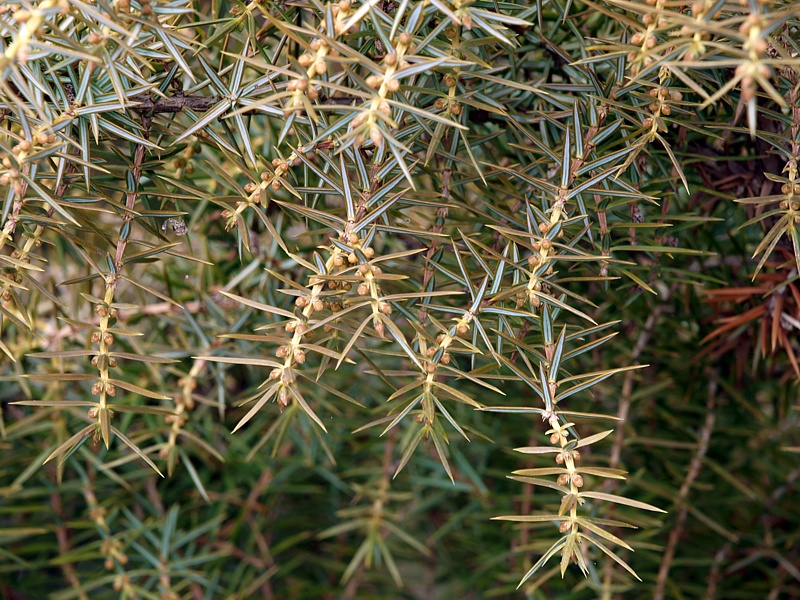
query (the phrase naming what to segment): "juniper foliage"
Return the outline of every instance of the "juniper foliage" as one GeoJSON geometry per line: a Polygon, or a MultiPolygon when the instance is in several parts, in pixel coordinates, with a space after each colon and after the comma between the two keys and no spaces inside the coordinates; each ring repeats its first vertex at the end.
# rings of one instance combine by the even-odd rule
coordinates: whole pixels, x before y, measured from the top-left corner
{"type": "Polygon", "coordinates": [[[800,521],[790,501],[796,483],[800,236],[800,3],[779,1],[551,0],[523,3],[482,0],[286,0],[28,0],[0,5],[0,130],[2,386],[0,482],[0,591],[8,598],[308,598],[677,597],[772,598],[800,596],[800,521]]]}

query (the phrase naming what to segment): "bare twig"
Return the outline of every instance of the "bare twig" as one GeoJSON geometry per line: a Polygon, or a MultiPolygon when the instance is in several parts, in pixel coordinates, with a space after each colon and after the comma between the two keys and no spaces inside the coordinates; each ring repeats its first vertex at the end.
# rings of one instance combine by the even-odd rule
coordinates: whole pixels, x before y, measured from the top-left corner
{"type": "Polygon", "coordinates": [[[716,378],[712,375],[708,385],[708,398],[706,404],[706,416],[698,442],[697,449],[676,500],[676,506],[680,507],[678,512],[677,521],[669,537],[662,559],[657,578],[653,600],[663,600],[666,582],[680,537],[683,533],[688,511],[686,501],[692,486],[700,472],[704,457],[707,452],[716,417],[715,411],[717,386],[716,378]]]}

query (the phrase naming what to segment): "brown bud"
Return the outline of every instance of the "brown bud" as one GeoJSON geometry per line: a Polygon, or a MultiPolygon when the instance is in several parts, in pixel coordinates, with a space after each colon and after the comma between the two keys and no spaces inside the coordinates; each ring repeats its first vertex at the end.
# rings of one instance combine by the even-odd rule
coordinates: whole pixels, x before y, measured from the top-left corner
{"type": "Polygon", "coordinates": [[[583,486],[584,485],[584,481],[582,476],[578,474],[572,477],[572,481],[575,486],[579,488],[583,486]]]}
{"type": "Polygon", "coordinates": [[[446,352],[444,352],[441,358],[441,362],[446,365],[450,363],[452,358],[450,354],[446,352]]]}
{"type": "Polygon", "coordinates": [[[367,284],[363,283],[358,286],[357,291],[359,295],[367,295],[369,292],[369,287],[367,284]]]}
{"type": "Polygon", "coordinates": [[[400,45],[404,46],[408,46],[410,45],[412,41],[412,37],[409,33],[405,32],[404,32],[402,33],[401,33],[398,39],[400,45]]]}
{"type": "Polygon", "coordinates": [[[426,366],[426,372],[430,374],[434,373],[436,370],[436,365],[432,363],[428,363],[426,366]]]}
{"type": "Polygon", "coordinates": [[[381,146],[383,142],[383,136],[380,130],[376,127],[372,127],[370,130],[370,139],[375,146],[381,146]]]}
{"type": "Polygon", "coordinates": [[[553,433],[552,435],[551,433],[549,440],[551,444],[555,444],[559,443],[560,439],[560,437],[557,433],[553,433]]]}
{"type": "Polygon", "coordinates": [[[559,530],[561,533],[565,533],[569,532],[572,527],[572,525],[570,521],[564,521],[559,524],[559,530]]]}
{"type": "Polygon", "coordinates": [[[307,306],[309,302],[308,298],[304,296],[299,296],[301,297],[296,298],[295,302],[296,306],[303,308],[303,307],[307,306]]]}
{"type": "Polygon", "coordinates": [[[319,312],[323,310],[324,309],[324,305],[322,300],[318,299],[313,302],[313,307],[314,311],[319,312]]]}
{"type": "Polygon", "coordinates": [[[295,361],[299,364],[303,364],[306,360],[306,354],[302,351],[300,350],[296,350],[293,356],[295,361]]]}
{"type": "Polygon", "coordinates": [[[562,474],[558,476],[557,483],[562,486],[565,485],[569,482],[569,476],[566,474],[562,474]]]}
{"type": "Polygon", "coordinates": [[[282,346],[278,348],[277,349],[275,353],[277,358],[283,358],[287,356],[288,352],[288,348],[286,346],[282,346]]]}

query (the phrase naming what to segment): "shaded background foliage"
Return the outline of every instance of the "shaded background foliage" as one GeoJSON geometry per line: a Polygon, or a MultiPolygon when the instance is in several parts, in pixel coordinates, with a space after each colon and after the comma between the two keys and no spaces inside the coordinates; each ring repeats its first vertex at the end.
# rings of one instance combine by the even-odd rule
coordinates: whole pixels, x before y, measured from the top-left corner
{"type": "Polygon", "coordinates": [[[798,12],[797,2],[464,2],[272,3],[42,0],[0,6],[2,90],[2,361],[0,485],[0,593],[9,598],[603,598],[799,598],[797,484],[797,385],[800,318],[798,12]]]}

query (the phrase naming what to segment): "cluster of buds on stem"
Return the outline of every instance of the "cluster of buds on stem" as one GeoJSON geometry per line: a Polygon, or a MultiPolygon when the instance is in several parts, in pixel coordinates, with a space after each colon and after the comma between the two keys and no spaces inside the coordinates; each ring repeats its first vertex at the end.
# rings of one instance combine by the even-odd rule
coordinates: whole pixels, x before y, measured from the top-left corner
{"type": "Polygon", "coordinates": [[[266,204],[267,188],[277,193],[285,184],[285,177],[291,167],[302,165],[302,159],[297,155],[298,150],[285,159],[281,158],[276,158],[272,160],[273,172],[266,170],[261,172],[256,182],[248,182],[243,189],[248,196],[237,202],[234,209],[225,209],[220,213],[225,220],[225,229],[230,230],[236,226],[237,217],[253,205],[266,204]]]}
{"type": "Polygon", "coordinates": [[[640,47],[638,49],[630,52],[627,57],[630,66],[631,74],[635,77],[638,73],[641,66],[647,67],[653,63],[654,59],[652,55],[652,50],[657,46],[658,42],[656,31],[659,27],[663,27],[667,24],[665,19],[661,16],[666,0],[646,0],[647,5],[653,6],[653,10],[649,12],[644,13],[642,17],[642,22],[645,27],[643,31],[639,31],[632,36],[630,41],[632,45],[640,47]]]}
{"type": "Polygon", "coordinates": [[[401,86],[398,75],[400,71],[408,66],[408,62],[404,58],[413,40],[410,34],[403,32],[398,37],[395,43],[394,51],[388,52],[383,59],[383,72],[371,75],[366,80],[367,85],[374,91],[373,99],[364,110],[353,118],[350,124],[351,133],[355,136],[357,145],[362,145],[368,138],[376,148],[383,143],[383,134],[380,127],[392,128],[396,126],[391,116],[391,107],[387,99],[390,95],[399,91],[401,86]]]}
{"type": "Polygon", "coordinates": [[[740,80],[742,100],[746,102],[754,98],[756,91],[756,81],[765,81],[771,76],[772,72],[770,67],[762,62],[762,58],[768,47],[767,41],[764,37],[764,25],[761,15],[755,12],[749,15],[739,27],[739,31],[747,37],[743,45],[743,50],[747,55],[747,61],[737,66],[735,74],[740,80]]]}
{"type": "Polygon", "coordinates": [[[651,114],[643,120],[643,127],[650,130],[649,133],[654,134],[659,131],[667,131],[667,127],[662,117],[666,117],[672,114],[673,104],[680,102],[684,95],[678,90],[668,88],[669,77],[667,69],[661,69],[659,76],[659,84],[648,91],[648,95],[652,100],[647,107],[651,114]]]}

